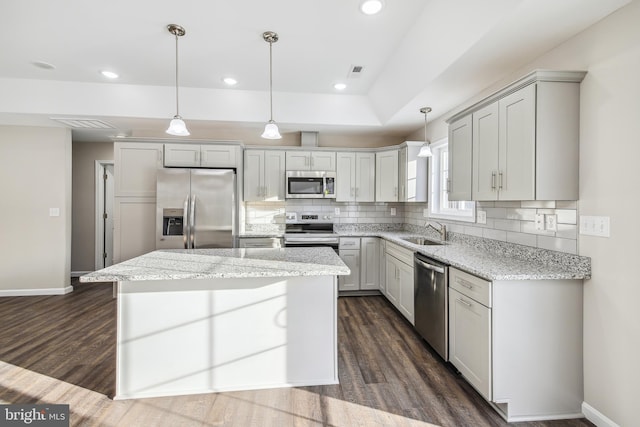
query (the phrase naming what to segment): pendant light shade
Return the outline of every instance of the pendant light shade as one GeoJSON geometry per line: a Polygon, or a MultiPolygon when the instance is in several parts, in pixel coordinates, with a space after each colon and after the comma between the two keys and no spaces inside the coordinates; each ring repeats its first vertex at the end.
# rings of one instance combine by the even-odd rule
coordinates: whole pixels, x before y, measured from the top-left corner
{"type": "Polygon", "coordinates": [[[280,139],[282,138],[277,125],[273,119],[273,101],[272,78],[273,74],[272,69],[272,44],[278,41],[278,34],[271,31],[263,32],[263,39],[269,43],[269,80],[270,102],[270,119],[265,126],[264,132],[260,137],[267,139],[280,139]]]}
{"type": "Polygon", "coordinates": [[[179,93],[178,80],[179,72],[178,65],[178,37],[184,36],[186,32],[184,28],[175,24],[171,24],[167,26],[168,31],[175,36],[176,48],[176,63],[175,80],[176,102],[176,114],[171,121],[166,133],[171,135],[180,136],[186,136],[190,135],[185,123],[179,114],[179,93]]]}
{"type": "Polygon", "coordinates": [[[419,154],[418,152],[418,157],[431,157],[432,153],[429,140],[427,138],[427,113],[431,112],[433,110],[429,107],[424,107],[420,109],[420,112],[424,114],[425,118],[425,142],[420,149],[419,154]]]}

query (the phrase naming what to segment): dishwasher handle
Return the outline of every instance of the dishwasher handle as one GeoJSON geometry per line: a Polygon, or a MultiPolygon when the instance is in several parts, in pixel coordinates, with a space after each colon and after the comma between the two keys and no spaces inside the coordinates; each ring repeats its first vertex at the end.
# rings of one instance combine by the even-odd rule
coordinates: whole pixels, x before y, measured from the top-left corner
{"type": "Polygon", "coordinates": [[[443,274],[445,273],[445,269],[442,267],[427,263],[417,258],[414,258],[415,262],[419,264],[421,266],[429,270],[435,271],[435,272],[443,274]]]}

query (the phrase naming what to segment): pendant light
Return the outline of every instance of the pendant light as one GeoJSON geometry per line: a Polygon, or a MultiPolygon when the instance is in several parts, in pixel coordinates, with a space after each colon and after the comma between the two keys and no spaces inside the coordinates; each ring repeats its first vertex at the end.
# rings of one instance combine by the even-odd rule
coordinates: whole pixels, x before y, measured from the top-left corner
{"type": "Polygon", "coordinates": [[[424,114],[425,118],[425,142],[420,149],[419,154],[418,152],[418,157],[431,157],[432,155],[429,139],[428,141],[427,136],[427,113],[431,112],[433,110],[429,107],[424,107],[420,109],[420,112],[424,114]]]}
{"type": "Polygon", "coordinates": [[[185,123],[179,114],[178,77],[178,37],[185,36],[185,29],[181,26],[175,24],[171,24],[167,26],[168,31],[175,36],[176,46],[176,65],[175,80],[176,102],[176,114],[171,121],[166,133],[171,135],[180,136],[186,136],[190,135],[185,123]]]}
{"type": "Polygon", "coordinates": [[[263,39],[269,43],[269,79],[270,101],[270,119],[266,125],[263,133],[260,137],[267,139],[281,139],[282,137],[279,132],[278,127],[273,118],[273,102],[272,79],[272,44],[278,41],[278,34],[272,31],[268,31],[263,33],[263,39]]]}

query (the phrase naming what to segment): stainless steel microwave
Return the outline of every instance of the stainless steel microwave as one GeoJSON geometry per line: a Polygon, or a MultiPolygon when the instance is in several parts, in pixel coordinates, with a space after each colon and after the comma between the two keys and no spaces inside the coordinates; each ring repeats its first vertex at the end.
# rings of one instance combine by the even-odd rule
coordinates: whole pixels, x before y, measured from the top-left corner
{"type": "Polygon", "coordinates": [[[336,185],[335,187],[336,172],[330,171],[286,171],[286,198],[336,198],[336,185]]]}

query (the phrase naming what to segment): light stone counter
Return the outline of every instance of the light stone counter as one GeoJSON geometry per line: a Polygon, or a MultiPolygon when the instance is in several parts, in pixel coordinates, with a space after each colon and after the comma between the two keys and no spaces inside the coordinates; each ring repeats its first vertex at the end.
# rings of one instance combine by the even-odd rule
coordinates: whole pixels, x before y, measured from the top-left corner
{"type": "Polygon", "coordinates": [[[311,248],[267,248],[227,249],[157,250],[81,277],[80,282],[107,282],[191,279],[240,278],[273,277],[318,276],[348,275],[350,270],[332,249],[327,247],[313,247],[311,248]]]}
{"type": "Polygon", "coordinates": [[[451,233],[453,237],[442,245],[423,246],[407,242],[403,238],[415,236],[424,237],[433,240],[439,240],[432,236],[402,231],[351,231],[339,231],[340,236],[365,236],[380,237],[408,249],[425,255],[488,280],[538,280],[589,279],[591,274],[590,258],[530,247],[451,233]]]}

